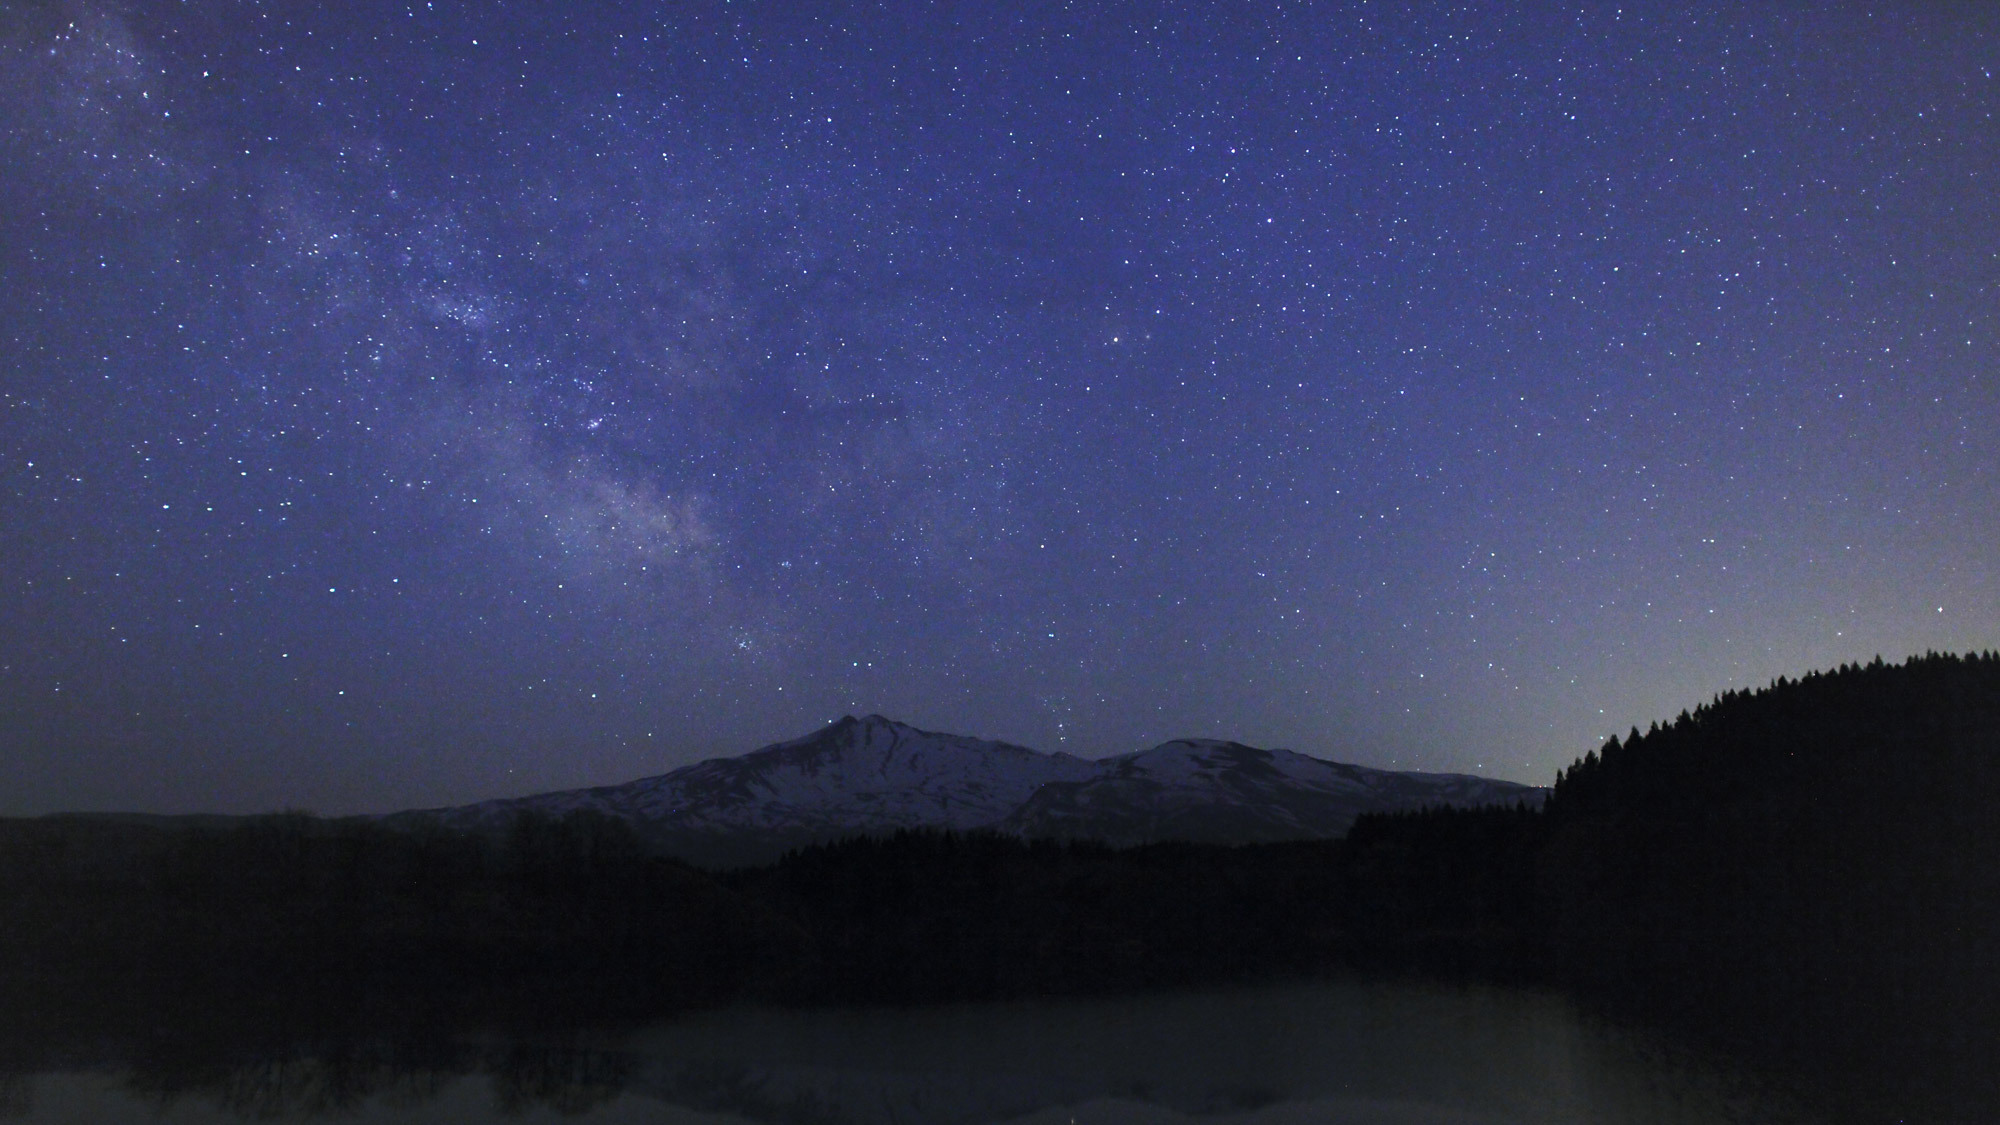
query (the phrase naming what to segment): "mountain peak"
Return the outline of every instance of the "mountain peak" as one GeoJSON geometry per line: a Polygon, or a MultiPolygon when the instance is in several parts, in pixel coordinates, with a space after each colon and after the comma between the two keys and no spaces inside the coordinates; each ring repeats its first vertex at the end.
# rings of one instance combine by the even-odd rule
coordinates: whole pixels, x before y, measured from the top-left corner
{"type": "Polygon", "coordinates": [[[586,809],[626,819],[671,854],[720,865],[771,860],[788,848],[852,835],[910,828],[991,829],[1032,837],[1092,837],[1125,844],[1180,838],[1232,843],[1340,835],[1361,811],[1540,799],[1540,790],[1485,779],[1392,773],[1216,739],[1178,739],[1143,751],[1095,761],[990,740],[926,731],[876,713],[843,716],[814,732],[736,757],[716,758],[623,785],[545,794],[423,814],[466,828],[495,829],[520,810],[557,814],[586,809]]]}
{"type": "Polygon", "coordinates": [[[870,713],[859,717],[851,714],[845,715],[822,728],[819,733],[854,730],[867,731],[895,731],[928,736],[932,733],[877,713],[870,713]]]}

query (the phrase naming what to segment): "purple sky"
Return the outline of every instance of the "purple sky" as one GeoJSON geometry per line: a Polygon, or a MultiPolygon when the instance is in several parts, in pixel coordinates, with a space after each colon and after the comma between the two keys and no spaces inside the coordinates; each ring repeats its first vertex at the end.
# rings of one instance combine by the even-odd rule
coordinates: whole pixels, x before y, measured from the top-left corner
{"type": "Polygon", "coordinates": [[[0,16],[0,814],[74,809],[378,811],[628,779],[795,735],[848,711],[1095,757],[1182,736],[1226,737],[1379,767],[1472,771],[1543,784],[1582,750],[1730,688],[1878,655],[2000,646],[2000,10],[1976,5],[1479,5],[987,4],[106,4],[80,0],[0,16]]]}

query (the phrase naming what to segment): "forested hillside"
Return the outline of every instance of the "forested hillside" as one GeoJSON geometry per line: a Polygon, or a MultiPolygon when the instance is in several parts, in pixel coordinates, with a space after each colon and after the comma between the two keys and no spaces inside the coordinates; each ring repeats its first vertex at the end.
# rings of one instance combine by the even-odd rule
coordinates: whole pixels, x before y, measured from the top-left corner
{"type": "Polygon", "coordinates": [[[1347,939],[1393,955],[1475,961],[1498,944],[1518,954],[1498,957],[1601,1000],[1797,1066],[1877,1075],[1888,1088],[1904,1081],[1995,1093],[1989,1074],[2000,1036],[2000,655],[1928,655],[1900,665],[1853,665],[1718,698],[1665,724],[1615,739],[1566,770],[1537,814],[1444,810],[1362,819],[1349,834],[1343,856],[1347,939]]]}
{"type": "Polygon", "coordinates": [[[80,816],[0,823],[0,989],[61,996],[162,991],[225,997],[281,990],[339,994],[359,988],[467,993],[545,986],[569,992],[586,1008],[596,996],[633,1010],[737,996],[801,961],[801,936],[774,915],[683,865],[646,854],[628,827],[601,817],[521,818],[501,840],[399,830],[291,814],[245,821],[226,828],[170,828],[80,816]]]}

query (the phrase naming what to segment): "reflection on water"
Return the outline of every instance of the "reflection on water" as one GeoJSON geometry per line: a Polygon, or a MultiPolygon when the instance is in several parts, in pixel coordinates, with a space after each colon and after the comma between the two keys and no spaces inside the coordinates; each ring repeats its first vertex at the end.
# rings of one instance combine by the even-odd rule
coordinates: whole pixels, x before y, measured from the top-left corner
{"type": "Polygon", "coordinates": [[[1676,1060],[1580,1017],[1560,998],[1527,992],[1381,984],[1318,983],[1117,998],[910,1009],[824,1010],[728,1009],[619,1032],[472,1038],[409,1036],[261,1056],[167,1049],[134,1058],[74,1061],[34,1076],[0,1074],[0,1116],[31,1122],[303,1120],[429,1123],[491,1119],[613,1122],[906,1123],[1230,1122],[1501,1123],[1634,1123],[1766,1121],[1783,1116],[1774,1102],[1685,1059],[1676,1060]]]}

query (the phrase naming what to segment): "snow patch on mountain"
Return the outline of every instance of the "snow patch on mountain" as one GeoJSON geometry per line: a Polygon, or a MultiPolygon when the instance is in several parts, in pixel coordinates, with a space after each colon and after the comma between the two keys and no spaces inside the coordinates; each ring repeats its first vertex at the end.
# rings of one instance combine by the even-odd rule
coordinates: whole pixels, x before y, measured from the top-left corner
{"type": "Polygon", "coordinates": [[[1540,803],[1542,789],[1467,775],[1383,771],[1323,760],[1281,749],[1267,750],[1221,740],[1176,740],[1154,748],[1101,761],[1096,775],[1078,782],[1045,786],[999,825],[1003,830],[1029,836],[1091,837],[1125,845],[1171,839],[1239,843],[1339,836],[1363,813],[1412,809],[1432,805],[1540,803]]]}
{"type": "Polygon", "coordinates": [[[1044,784],[1090,777],[1095,764],[1066,754],[1047,754],[1005,743],[925,731],[875,715],[860,719],[847,717],[807,736],[769,746],[738,758],[711,759],[667,774],[618,785],[486,802],[432,813],[454,827],[478,828],[525,810],[557,815],[585,809],[673,830],[702,831],[817,829],[880,831],[926,826],[966,829],[985,826],[1006,816],[1044,784]]]}

